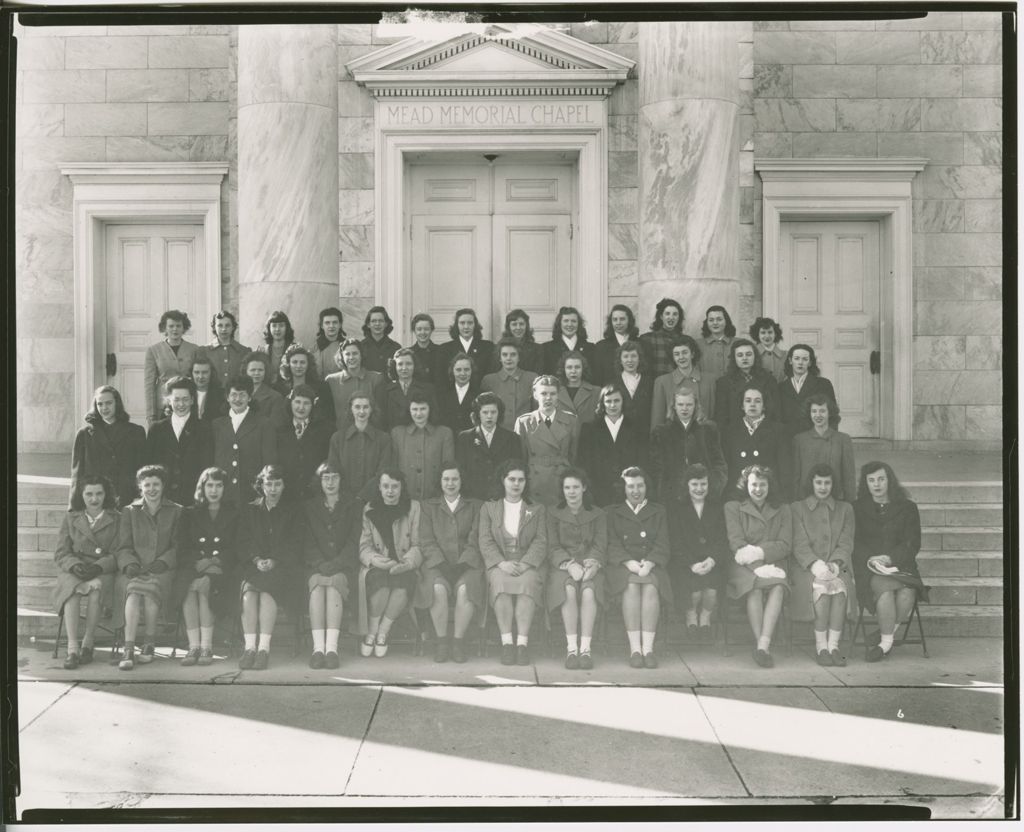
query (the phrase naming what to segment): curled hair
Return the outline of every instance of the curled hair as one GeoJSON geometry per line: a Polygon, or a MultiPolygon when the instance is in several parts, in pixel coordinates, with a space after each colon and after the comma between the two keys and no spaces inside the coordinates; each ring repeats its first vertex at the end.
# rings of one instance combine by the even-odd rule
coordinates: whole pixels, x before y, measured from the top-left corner
{"type": "Polygon", "coordinates": [[[748,483],[749,477],[753,475],[768,482],[768,489],[767,502],[773,506],[777,506],[781,497],[779,492],[777,476],[774,468],[757,464],[744,467],[736,486],[744,495],[744,499],[749,499],[748,483]]]}
{"type": "Polygon", "coordinates": [[[726,370],[726,375],[730,375],[737,376],[741,374],[736,361],[736,353],[740,347],[749,347],[753,353],[753,363],[750,369],[750,374],[754,374],[761,368],[760,355],[756,348],[755,344],[749,340],[744,338],[740,338],[733,341],[730,347],[726,370]]]}
{"type": "Polygon", "coordinates": [[[837,427],[839,420],[839,416],[837,403],[828,395],[824,393],[817,393],[807,397],[803,404],[803,414],[810,423],[811,417],[811,406],[827,406],[828,410],[828,425],[833,428],[837,427]]]}
{"type": "Polygon", "coordinates": [[[870,504],[873,500],[867,485],[867,476],[880,470],[884,470],[888,481],[888,497],[890,502],[910,501],[910,497],[900,482],[895,472],[889,463],[875,460],[868,462],[862,466],[859,474],[856,500],[860,503],[870,504]]]}
{"type": "Polygon", "coordinates": [[[495,349],[500,363],[501,348],[508,347],[515,349],[518,358],[521,360],[522,356],[522,344],[512,336],[504,336],[495,344],[495,349]]]}
{"type": "Polygon", "coordinates": [[[117,505],[117,497],[115,488],[110,480],[101,474],[92,473],[81,476],[77,481],[70,500],[70,509],[76,511],[85,511],[83,493],[86,486],[91,485],[101,485],[104,490],[103,510],[116,509],[117,505]]]}
{"type": "Polygon", "coordinates": [[[221,320],[230,320],[233,326],[232,333],[232,338],[237,334],[238,328],[238,321],[235,315],[231,312],[227,310],[221,310],[213,315],[210,326],[212,334],[217,335],[216,328],[216,324],[221,320]]]}
{"type": "Polygon", "coordinates": [[[231,390],[244,391],[251,397],[254,390],[254,382],[248,375],[238,374],[232,378],[229,382],[227,393],[230,393],[231,390]]]}
{"type": "Polygon", "coordinates": [[[204,468],[198,479],[194,494],[194,503],[197,505],[207,505],[205,493],[205,484],[210,481],[219,482],[223,484],[227,483],[229,479],[228,474],[222,469],[215,466],[204,468]]]}
{"type": "Polygon", "coordinates": [[[498,410],[498,425],[503,420],[505,412],[505,405],[501,398],[495,393],[491,391],[486,391],[479,394],[473,399],[472,406],[471,419],[474,425],[480,426],[480,412],[484,406],[493,404],[497,406],[498,410]]]}
{"type": "Polygon", "coordinates": [[[419,312],[412,317],[410,323],[410,331],[414,331],[416,326],[420,322],[424,321],[428,322],[432,331],[436,328],[435,322],[431,315],[424,312],[419,312]]]}
{"type": "Polygon", "coordinates": [[[760,331],[763,329],[772,329],[775,334],[775,344],[782,342],[783,334],[781,326],[772,318],[762,316],[756,318],[748,330],[751,340],[757,343],[760,339],[760,331]]]}
{"type": "Polygon", "coordinates": [[[692,337],[686,334],[681,334],[677,339],[676,343],[672,347],[673,352],[676,347],[683,346],[689,347],[691,354],[691,364],[697,366],[702,356],[702,351],[697,341],[692,337]]]}
{"type": "Polygon", "coordinates": [[[292,343],[287,347],[282,356],[279,368],[279,373],[280,377],[287,381],[293,381],[293,375],[290,366],[290,358],[295,355],[305,355],[307,358],[307,371],[305,376],[307,383],[315,385],[320,381],[316,369],[314,357],[310,351],[299,343],[292,343]]]}
{"type": "Polygon", "coordinates": [[[477,372],[475,360],[471,356],[464,352],[457,352],[450,360],[447,367],[447,378],[454,383],[454,368],[456,363],[461,360],[465,360],[469,361],[471,370],[470,383],[471,385],[476,378],[477,372]]]}
{"type": "Polygon", "coordinates": [[[291,323],[286,313],[280,310],[275,310],[268,316],[263,333],[265,343],[269,346],[273,345],[274,339],[271,333],[270,325],[274,323],[284,323],[286,327],[283,342],[287,345],[292,344],[295,340],[295,334],[291,323]]]}
{"type": "Polygon", "coordinates": [[[531,324],[529,315],[522,308],[516,308],[507,313],[505,317],[502,335],[504,337],[515,339],[510,329],[510,323],[515,320],[520,319],[526,321],[526,330],[521,340],[521,343],[534,343],[535,339],[531,324]]]}
{"type": "Polygon", "coordinates": [[[412,360],[414,372],[416,367],[416,361],[415,352],[409,347],[402,347],[395,351],[393,355],[387,360],[387,375],[390,380],[397,381],[397,362],[399,358],[407,356],[412,360]]]}
{"type": "Polygon", "coordinates": [[[687,483],[691,480],[709,478],[709,473],[707,467],[702,463],[691,463],[683,470],[681,480],[683,483],[687,483]]]}
{"type": "Polygon", "coordinates": [[[122,397],[118,390],[113,385],[102,385],[94,390],[91,409],[85,416],[85,421],[91,424],[98,424],[104,422],[98,411],[97,400],[102,394],[109,393],[114,397],[115,411],[114,419],[118,422],[124,422],[129,421],[129,415],[125,410],[122,397]]]}
{"type": "Polygon", "coordinates": [[[366,315],[362,329],[363,333],[366,338],[371,338],[371,331],[369,325],[370,319],[373,314],[379,313],[383,314],[385,321],[384,335],[387,336],[393,331],[394,325],[392,320],[385,307],[381,305],[377,305],[370,308],[366,315]]]}
{"type": "Polygon", "coordinates": [[[579,343],[588,341],[587,333],[584,319],[581,313],[575,307],[567,306],[561,306],[554,320],[552,330],[552,341],[561,341],[563,333],[562,327],[563,318],[567,315],[576,314],[579,324],[576,336],[579,343]]]}
{"type": "Polygon", "coordinates": [[[170,398],[173,390],[178,389],[183,389],[189,392],[190,396],[195,400],[197,395],[195,384],[192,379],[182,376],[175,376],[167,381],[164,385],[164,391],[166,400],[170,398]]]}
{"type": "MultiPolygon", "coordinates": [[[[249,364],[254,361],[258,361],[264,364],[266,375],[269,375],[271,370],[270,361],[270,357],[268,353],[259,351],[252,351],[244,356],[240,366],[247,375],[247,369],[249,364]]],[[[269,383],[269,379],[265,378],[265,382],[269,383]]]]}
{"type": "Polygon", "coordinates": [[[369,509],[380,509],[385,505],[380,489],[381,480],[385,475],[401,484],[398,505],[403,516],[408,514],[412,501],[405,474],[396,466],[388,466],[375,476],[376,486],[368,502],[369,509]]]}
{"type": "Polygon", "coordinates": [[[458,325],[458,319],[464,315],[473,315],[474,323],[473,339],[482,339],[482,327],[475,311],[471,308],[461,308],[455,312],[452,323],[449,328],[449,332],[450,338],[455,341],[461,338],[458,325]]]}
{"type": "Polygon", "coordinates": [[[517,458],[511,458],[506,460],[498,466],[495,472],[496,481],[498,485],[499,501],[503,499],[505,494],[504,485],[504,479],[513,471],[521,471],[525,479],[525,485],[522,497],[524,502],[531,502],[530,495],[530,483],[528,465],[524,460],[517,458]]]}
{"type": "Polygon", "coordinates": [[[665,309],[671,306],[676,308],[679,313],[679,320],[675,329],[666,331],[674,332],[679,335],[683,334],[683,328],[685,321],[685,313],[680,303],[672,298],[663,298],[656,304],[655,317],[651,325],[651,331],[657,331],[665,328],[664,322],[662,316],[665,309]]]}
{"type": "Polygon", "coordinates": [[[712,305],[707,309],[701,330],[703,337],[708,338],[711,334],[707,321],[707,316],[712,312],[722,312],[725,318],[725,327],[724,332],[727,337],[731,338],[736,335],[736,328],[732,321],[731,317],[725,307],[720,305],[712,305]]]}
{"type": "Polygon", "coordinates": [[[612,306],[606,319],[606,324],[603,335],[604,338],[610,340],[615,337],[615,333],[612,323],[612,314],[616,312],[624,312],[627,316],[627,326],[626,333],[630,341],[639,337],[639,332],[632,309],[628,305],[622,304],[616,304],[612,306]]]}
{"type": "Polygon", "coordinates": [[[834,469],[828,463],[820,462],[812,466],[808,473],[805,485],[807,494],[813,494],[813,487],[814,479],[820,477],[822,478],[827,477],[831,479],[833,492],[836,482],[836,475],[834,469]]]}
{"type": "Polygon", "coordinates": [[[303,383],[292,388],[287,397],[291,401],[298,397],[306,398],[315,403],[319,397],[316,390],[312,385],[303,383]]]}
{"type": "Polygon", "coordinates": [[[602,387],[599,392],[597,404],[595,408],[595,412],[598,418],[604,418],[607,412],[604,401],[605,397],[617,392],[622,398],[624,405],[627,399],[626,391],[620,382],[616,381],[607,384],[602,387]]]}
{"type": "Polygon", "coordinates": [[[325,334],[323,324],[325,317],[338,316],[340,326],[339,329],[338,341],[344,341],[347,336],[343,327],[343,314],[339,308],[331,306],[323,309],[319,312],[318,321],[318,327],[315,341],[317,349],[323,350],[331,343],[325,334]]]}
{"type": "Polygon", "coordinates": [[[258,473],[253,482],[253,489],[261,496],[265,496],[264,487],[265,483],[271,480],[281,480],[283,483],[285,479],[284,468],[276,464],[267,464],[258,473]]]}
{"type": "Polygon", "coordinates": [[[440,472],[439,476],[443,476],[444,472],[451,470],[457,471],[461,480],[465,480],[465,472],[456,460],[448,459],[442,461],[439,467],[440,472]]]}
{"type": "Polygon", "coordinates": [[[168,472],[165,466],[156,464],[147,464],[138,469],[135,476],[136,484],[140,485],[145,478],[158,477],[165,488],[168,482],[168,472]]]}
{"type": "Polygon", "coordinates": [[[536,376],[532,383],[531,388],[535,393],[539,386],[552,386],[556,387],[556,390],[561,388],[562,384],[558,377],[550,374],[536,376]]]}
{"type": "Polygon", "coordinates": [[[323,461],[315,470],[314,476],[318,478],[326,474],[333,474],[340,475],[341,471],[336,465],[328,461],[323,461]]]}
{"type": "MultiPolygon", "coordinates": [[[[590,480],[585,470],[578,467],[570,467],[562,472],[559,477],[558,486],[559,500],[557,505],[561,508],[567,507],[567,502],[564,495],[564,484],[566,480],[571,478],[579,480],[583,486],[582,504],[585,509],[589,510],[593,507],[593,503],[590,493],[590,480]]],[[[550,541],[548,545],[553,545],[550,541]]]]}
{"type": "Polygon", "coordinates": [[[340,345],[334,357],[335,364],[340,369],[345,369],[346,365],[342,354],[344,350],[349,348],[354,347],[358,350],[360,357],[360,365],[362,364],[363,354],[363,350],[360,341],[354,338],[346,338],[340,345]]]}
{"type": "Polygon", "coordinates": [[[801,342],[790,347],[787,353],[784,365],[784,372],[787,377],[793,377],[792,358],[795,351],[799,349],[807,351],[809,355],[809,362],[807,374],[811,376],[819,376],[821,372],[817,362],[815,350],[810,346],[801,342]]]}
{"type": "Polygon", "coordinates": [[[650,475],[643,467],[633,465],[626,468],[621,472],[620,479],[624,482],[629,478],[642,477],[649,492],[651,485],[650,475]]]}
{"type": "Polygon", "coordinates": [[[191,328],[191,322],[187,313],[176,309],[164,311],[159,320],[158,329],[159,333],[164,333],[166,329],[167,320],[173,320],[183,324],[183,330],[186,334],[191,328]]]}
{"type": "Polygon", "coordinates": [[[373,396],[371,392],[362,390],[356,390],[348,397],[347,406],[348,412],[352,413],[352,406],[356,400],[364,399],[370,404],[370,413],[371,417],[376,411],[376,404],[373,396]]]}
{"type": "Polygon", "coordinates": [[[628,352],[636,352],[638,355],[637,373],[642,375],[646,369],[646,358],[645,353],[639,341],[631,338],[617,347],[615,354],[615,368],[620,374],[624,369],[621,358],[623,353],[628,352]]]}
{"type": "Polygon", "coordinates": [[[582,367],[581,381],[585,381],[589,374],[589,363],[585,356],[577,350],[562,353],[558,361],[556,374],[563,386],[568,386],[568,382],[565,373],[565,365],[568,360],[580,360],[582,367]]]}

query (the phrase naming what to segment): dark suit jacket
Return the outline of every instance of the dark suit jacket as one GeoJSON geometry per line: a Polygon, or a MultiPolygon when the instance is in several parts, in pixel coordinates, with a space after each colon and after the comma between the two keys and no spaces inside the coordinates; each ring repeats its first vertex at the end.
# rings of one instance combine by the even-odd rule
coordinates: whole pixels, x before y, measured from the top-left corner
{"type": "MultiPolygon", "coordinates": [[[[562,338],[558,336],[542,345],[542,362],[543,372],[547,374],[556,374],[561,357],[568,351],[562,338]]],[[[588,341],[578,338],[575,350],[583,355],[590,369],[583,377],[588,381],[593,381],[594,345],[588,341]]]]}
{"type": "MultiPolygon", "coordinates": [[[[215,419],[228,413],[229,407],[224,390],[220,387],[212,384],[207,392],[202,415],[200,417],[200,421],[210,426],[215,419]]],[[[198,395],[197,402],[194,406],[194,410],[198,411],[198,395]]]]}
{"type": "MultiPolygon", "coordinates": [[[[832,383],[825,377],[808,375],[798,395],[788,377],[779,382],[777,389],[780,414],[776,417],[783,424],[791,437],[814,427],[805,412],[806,402],[811,395],[824,394],[836,403],[835,393],[832,383]]],[[[839,407],[837,402],[834,411],[830,406],[829,413],[829,427],[836,429],[840,421],[839,407]]]]}
{"type": "Polygon", "coordinates": [[[618,380],[618,372],[616,368],[616,355],[620,345],[614,334],[611,338],[603,338],[593,344],[593,355],[591,369],[591,381],[596,385],[601,386],[618,380]]]}
{"type": "Polygon", "coordinates": [[[746,500],[746,494],[740,490],[732,493],[744,467],[755,464],[770,467],[776,474],[777,487],[783,490],[778,501],[790,500],[789,487],[792,478],[790,440],[781,424],[774,420],[766,417],[751,436],[742,418],[723,429],[721,437],[722,447],[728,470],[728,479],[726,489],[726,499],[746,500]]]}
{"type": "Polygon", "coordinates": [[[97,416],[90,414],[86,419],[87,425],[79,430],[75,438],[72,452],[71,491],[72,495],[81,476],[97,473],[108,478],[116,490],[119,506],[127,506],[135,499],[137,492],[135,479],[137,470],[144,464],[146,455],[146,440],[144,427],[128,421],[118,421],[108,426],[97,416]]]}
{"type": "Polygon", "coordinates": [[[408,394],[403,394],[400,384],[396,381],[389,381],[381,384],[376,390],[379,426],[386,434],[393,427],[410,424],[409,401],[414,392],[425,395],[430,404],[430,411],[432,415],[437,413],[437,402],[434,388],[429,385],[413,380],[408,389],[408,394]]]}
{"type": "Polygon", "coordinates": [[[628,416],[624,416],[617,438],[613,441],[604,418],[600,417],[582,426],[579,450],[579,462],[589,474],[591,495],[596,505],[604,507],[621,502],[625,499],[621,474],[624,469],[631,466],[647,467],[648,447],[647,434],[628,416]]]}
{"type": "Polygon", "coordinates": [[[471,418],[473,400],[480,391],[478,386],[471,381],[463,402],[459,403],[454,383],[447,380],[443,385],[435,389],[437,404],[436,413],[432,413],[432,420],[435,424],[447,426],[451,429],[454,435],[474,427],[471,418]]]}
{"type": "MultiPolygon", "coordinates": [[[[472,358],[474,367],[474,379],[477,383],[490,369],[494,352],[494,343],[481,338],[474,338],[467,353],[472,358]]],[[[438,350],[438,363],[436,367],[436,376],[438,380],[447,380],[447,367],[456,354],[464,351],[460,339],[455,339],[439,345],[438,350]]]]}
{"type": "Polygon", "coordinates": [[[264,465],[277,463],[278,459],[275,431],[268,420],[250,408],[236,434],[233,430],[230,415],[221,416],[213,422],[213,464],[227,472],[229,479],[225,489],[225,498],[237,505],[244,505],[256,496],[252,486],[256,476],[264,465]]]}
{"type": "MultiPolygon", "coordinates": [[[[646,372],[641,375],[639,384],[634,395],[630,396],[628,390],[622,385],[625,392],[624,401],[624,415],[630,418],[634,424],[636,430],[649,437],[654,394],[655,377],[650,373],[646,372]]],[[[621,384],[621,376],[617,374],[612,380],[621,384]]]]}
{"type": "Polygon", "coordinates": [[[277,449],[278,457],[285,473],[285,499],[302,500],[317,493],[312,482],[317,467],[328,459],[329,446],[335,427],[333,421],[326,421],[313,418],[307,426],[301,438],[296,438],[293,422],[277,431],[277,449]]]}
{"type": "Polygon", "coordinates": [[[456,460],[463,473],[462,492],[465,496],[485,500],[497,499],[502,491],[496,477],[497,469],[504,461],[521,456],[519,439],[510,431],[498,425],[489,448],[486,443],[481,429],[477,427],[461,432],[456,437],[455,450],[456,460]]]}
{"type": "Polygon", "coordinates": [[[193,505],[196,485],[201,472],[213,462],[212,436],[210,423],[201,421],[193,412],[186,422],[179,437],[175,437],[170,417],[154,422],[147,436],[146,461],[150,463],[163,465],[168,469],[169,477],[165,493],[168,498],[184,506],[193,505]]]}
{"type": "Polygon", "coordinates": [[[730,423],[742,420],[743,416],[742,404],[744,391],[750,386],[755,385],[763,391],[764,414],[769,418],[779,420],[780,407],[778,400],[778,388],[774,378],[768,371],[757,368],[752,375],[751,381],[746,382],[738,374],[728,373],[717,379],[715,389],[714,421],[723,432],[730,423]]]}

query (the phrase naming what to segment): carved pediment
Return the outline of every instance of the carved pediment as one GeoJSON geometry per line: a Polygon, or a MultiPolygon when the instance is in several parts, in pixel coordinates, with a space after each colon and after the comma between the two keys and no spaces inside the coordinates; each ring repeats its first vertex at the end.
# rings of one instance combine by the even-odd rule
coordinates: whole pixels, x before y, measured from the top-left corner
{"type": "Polygon", "coordinates": [[[525,31],[503,26],[492,26],[484,33],[472,32],[442,39],[411,37],[353,60],[346,65],[357,82],[364,85],[377,97],[513,95],[608,95],[615,85],[623,81],[635,64],[632,60],[554,30],[531,27],[525,31]]]}

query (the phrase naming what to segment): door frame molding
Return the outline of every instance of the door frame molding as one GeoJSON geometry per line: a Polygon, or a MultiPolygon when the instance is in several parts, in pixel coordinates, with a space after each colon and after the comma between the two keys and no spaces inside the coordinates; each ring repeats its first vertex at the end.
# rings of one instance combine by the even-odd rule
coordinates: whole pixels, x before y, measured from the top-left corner
{"type": "Polygon", "coordinates": [[[913,334],[912,179],[928,164],[926,158],[898,158],[832,159],[791,158],[754,160],[763,184],[763,315],[777,317],[784,288],[779,268],[782,222],[793,220],[879,220],[880,229],[880,296],[879,319],[882,359],[879,410],[879,438],[906,441],[913,439],[913,334]]]}
{"type": "MultiPolygon", "coordinates": [[[[105,377],[104,350],[106,339],[106,283],[104,275],[104,229],[108,224],[157,223],[203,224],[205,237],[205,301],[209,310],[219,310],[221,301],[221,185],[228,172],[228,164],[220,162],[170,162],[166,163],[84,163],[61,166],[61,173],[70,178],[73,189],[74,340],[75,400],[79,414],[91,408],[91,397],[99,379],[105,377]]],[[[206,320],[196,323],[205,329],[206,320]]]]}

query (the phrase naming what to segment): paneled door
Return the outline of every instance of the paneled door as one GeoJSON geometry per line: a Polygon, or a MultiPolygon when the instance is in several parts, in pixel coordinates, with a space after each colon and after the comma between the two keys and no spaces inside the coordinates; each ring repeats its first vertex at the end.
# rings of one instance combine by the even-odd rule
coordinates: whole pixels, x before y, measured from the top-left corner
{"type": "Polygon", "coordinates": [[[842,418],[840,429],[854,437],[879,437],[880,367],[880,293],[879,224],[873,221],[838,221],[834,222],[791,222],[783,224],[780,257],[781,292],[780,323],[784,331],[784,347],[805,342],[814,348],[822,375],[830,379],[834,385],[842,418]]]}
{"type": "Polygon", "coordinates": [[[498,339],[508,310],[521,307],[529,313],[537,341],[548,340],[557,308],[572,302],[573,168],[566,164],[416,164],[410,167],[410,233],[409,292],[413,311],[426,311],[436,319],[435,341],[445,342],[455,309],[467,306],[476,309],[487,339],[498,339]]]}
{"type": "Polygon", "coordinates": [[[107,225],[105,237],[105,278],[107,321],[106,343],[107,367],[106,382],[117,388],[133,421],[144,425],[146,414],[144,375],[145,349],[162,338],[158,331],[159,316],[168,309],[178,309],[188,313],[193,328],[185,335],[185,339],[201,344],[210,339],[208,327],[213,311],[206,309],[204,288],[205,272],[203,225],[134,225],[107,225]]]}

